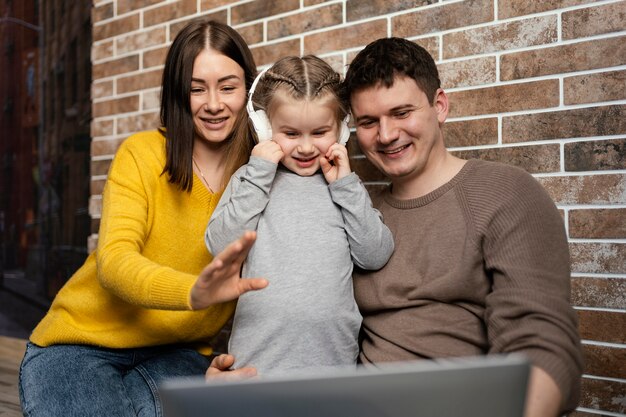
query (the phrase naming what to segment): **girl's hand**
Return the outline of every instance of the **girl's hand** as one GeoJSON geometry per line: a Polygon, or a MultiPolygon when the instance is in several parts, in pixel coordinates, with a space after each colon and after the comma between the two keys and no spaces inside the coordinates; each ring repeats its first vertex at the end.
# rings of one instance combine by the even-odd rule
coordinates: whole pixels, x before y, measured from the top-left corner
{"type": "Polygon", "coordinates": [[[247,231],[237,240],[228,245],[222,252],[216,255],[212,261],[200,274],[190,292],[190,304],[193,310],[203,309],[218,303],[234,300],[246,292],[265,288],[268,284],[267,279],[257,278],[242,279],[240,273],[242,265],[256,238],[256,232],[247,231]]]}
{"type": "Polygon", "coordinates": [[[260,142],[256,145],[254,147],[251,153],[252,156],[256,156],[268,160],[277,164],[283,158],[284,154],[281,147],[273,140],[269,140],[260,142]]]}
{"type": "Polygon", "coordinates": [[[351,171],[347,149],[344,145],[336,143],[330,147],[325,155],[320,157],[320,164],[323,173],[326,179],[329,184],[350,174],[351,171]]]}
{"type": "Polygon", "coordinates": [[[205,378],[207,381],[216,379],[227,380],[247,379],[257,376],[257,372],[255,368],[251,367],[240,368],[235,370],[229,369],[233,366],[235,359],[231,354],[221,354],[213,359],[205,374],[205,378]]]}

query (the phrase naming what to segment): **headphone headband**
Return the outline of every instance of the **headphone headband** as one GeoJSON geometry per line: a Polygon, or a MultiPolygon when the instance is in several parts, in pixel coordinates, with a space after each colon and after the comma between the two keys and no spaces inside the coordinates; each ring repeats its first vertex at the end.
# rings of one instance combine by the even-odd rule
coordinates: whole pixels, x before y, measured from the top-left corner
{"type": "MultiPolygon", "coordinates": [[[[261,110],[254,110],[252,98],[257,85],[259,81],[267,71],[269,67],[261,71],[254,80],[248,94],[248,100],[246,106],[247,111],[259,141],[271,140],[273,134],[269,120],[265,111],[261,110]]],[[[348,113],[341,123],[340,128],[338,143],[345,145],[350,137],[349,123],[350,119],[350,114],[348,113]]]]}
{"type": "Polygon", "coordinates": [[[259,73],[252,84],[249,93],[246,108],[254,129],[257,135],[258,140],[261,141],[270,140],[272,137],[272,132],[270,123],[264,110],[255,111],[253,105],[252,98],[258,82],[269,68],[269,67],[259,73]]]}

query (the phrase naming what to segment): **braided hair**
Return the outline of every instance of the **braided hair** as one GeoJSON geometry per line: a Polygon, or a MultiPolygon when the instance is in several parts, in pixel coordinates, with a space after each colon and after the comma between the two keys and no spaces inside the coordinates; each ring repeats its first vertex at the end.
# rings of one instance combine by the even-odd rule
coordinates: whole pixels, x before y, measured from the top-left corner
{"type": "Polygon", "coordinates": [[[307,55],[302,57],[290,56],[285,57],[276,62],[272,67],[267,70],[260,80],[252,98],[254,107],[263,110],[271,117],[273,100],[279,91],[297,100],[314,100],[329,95],[337,103],[336,116],[338,123],[346,116],[348,110],[340,101],[342,84],[340,75],[327,63],[314,55],[307,55]]]}

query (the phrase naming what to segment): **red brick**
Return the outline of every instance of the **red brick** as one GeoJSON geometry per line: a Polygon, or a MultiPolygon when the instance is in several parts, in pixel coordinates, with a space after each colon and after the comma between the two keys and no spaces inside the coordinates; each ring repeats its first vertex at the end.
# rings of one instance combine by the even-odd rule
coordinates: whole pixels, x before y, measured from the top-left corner
{"type": "Polygon", "coordinates": [[[612,139],[610,140],[602,140],[583,142],[578,142],[568,143],[564,145],[564,149],[565,171],[581,171],[626,169],[626,139],[612,139]]]}
{"type": "Polygon", "coordinates": [[[98,25],[94,25],[93,30],[93,41],[95,42],[116,36],[134,31],[139,29],[139,13],[109,21],[106,23],[98,25]]]}
{"type": "Polygon", "coordinates": [[[615,343],[626,344],[626,312],[603,311],[587,310],[577,310],[578,316],[578,328],[581,338],[587,340],[592,340],[600,342],[615,343]]]}
{"type": "Polygon", "coordinates": [[[107,40],[109,41],[104,41],[97,43],[92,44],[92,62],[95,62],[114,57],[114,40],[107,40]]]}
{"type": "Polygon", "coordinates": [[[555,107],[559,105],[559,84],[557,79],[531,82],[482,88],[449,93],[450,109],[449,117],[456,117],[499,113],[555,107]]]}
{"type": "Polygon", "coordinates": [[[114,155],[118,148],[125,138],[120,139],[96,140],[91,140],[91,157],[97,156],[114,155]]]}
{"type": "Polygon", "coordinates": [[[527,146],[464,150],[453,151],[452,153],[457,156],[464,159],[480,159],[505,163],[520,167],[531,173],[546,173],[559,171],[559,147],[557,144],[554,145],[527,146]]]}
{"type": "Polygon", "coordinates": [[[91,16],[92,14],[92,22],[95,23],[114,17],[114,7],[113,9],[114,3],[112,2],[101,5],[93,6],[91,16]]]}
{"type": "Polygon", "coordinates": [[[161,66],[165,64],[165,60],[169,49],[169,46],[164,47],[143,52],[143,68],[145,69],[156,66],[161,66]]]}
{"type": "MultiPolygon", "coordinates": [[[[621,106],[609,106],[548,112],[516,116],[504,117],[502,124],[502,139],[504,143],[510,143],[524,141],[545,140],[567,138],[587,137],[620,134],[626,133],[626,105],[621,106]]],[[[553,92],[545,94],[553,95],[553,92]]]]}
{"type": "Polygon", "coordinates": [[[403,14],[391,18],[392,35],[407,38],[430,33],[437,32],[489,22],[494,20],[493,5],[493,0],[469,0],[461,2],[448,4],[443,3],[438,6],[403,14]]]}
{"type": "Polygon", "coordinates": [[[438,67],[442,87],[445,89],[450,88],[456,88],[488,84],[496,82],[496,57],[483,57],[481,58],[448,62],[439,64],[438,67]]]}
{"type": "Polygon", "coordinates": [[[267,32],[268,40],[271,40],[292,35],[305,33],[310,31],[341,24],[343,20],[342,18],[343,8],[341,4],[333,4],[333,5],[322,7],[272,20],[267,22],[267,32]]]}
{"type": "Polygon", "coordinates": [[[348,0],[346,3],[346,7],[347,21],[353,21],[371,17],[377,17],[391,13],[428,5],[434,2],[431,0],[396,0],[392,1],[386,0],[348,0]]]}
{"type": "Polygon", "coordinates": [[[541,16],[518,21],[509,22],[452,33],[443,35],[443,58],[452,58],[508,50],[512,49],[553,43],[558,40],[557,31],[557,21],[556,16],[541,16]]]}
{"type": "Polygon", "coordinates": [[[91,162],[91,166],[90,173],[91,171],[91,176],[98,176],[107,175],[110,166],[112,161],[112,158],[108,159],[102,160],[92,160],[91,162]]]}
{"type": "Polygon", "coordinates": [[[162,6],[146,10],[144,12],[143,24],[144,28],[166,22],[197,13],[197,0],[179,0],[173,3],[169,3],[162,6]]]}
{"type": "Polygon", "coordinates": [[[116,82],[118,95],[130,92],[157,87],[160,87],[162,79],[162,69],[155,69],[157,70],[145,71],[129,76],[119,77],[116,82]]]}
{"type": "Polygon", "coordinates": [[[107,180],[91,180],[90,183],[90,195],[101,195],[103,192],[106,181],[107,180]]]}
{"type": "Polygon", "coordinates": [[[326,56],[322,59],[329,65],[338,73],[343,76],[345,71],[347,68],[344,62],[343,58],[343,54],[336,54],[338,55],[326,56]]]}
{"type": "Polygon", "coordinates": [[[159,90],[143,92],[142,95],[142,106],[141,110],[149,110],[160,109],[160,88],[159,90]]]}
{"type": "Polygon", "coordinates": [[[263,23],[259,23],[241,27],[237,27],[236,29],[238,33],[242,36],[246,43],[246,44],[250,45],[263,42],[263,23]]]}
{"type": "Polygon", "coordinates": [[[607,273],[620,274],[626,273],[626,244],[616,243],[605,243],[569,242],[572,272],[577,273],[596,273],[603,274],[607,273]]]}
{"type": "Polygon", "coordinates": [[[626,71],[612,71],[606,72],[583,75],[564,78],[564,103],[567,105],[599,102],[626,99],[626,71]]]}
{"type": "Polygon", "coordinates": [[[622,278],[606,278],[584,277],[574,277],[571,281],[572,305],[584,307],[622,309],[626,306],[626,279],[622,278]]]}
{"type": "Polygon", "coordinates": [[[233,25],[239,24],[276,15],[290,11],[299,9],[300,5],[299,0],[258,0],[234,6],[231,9],[231,21],[233,25]]]}
{"type": "Polygon", "coordinates": [[[364,46],[376,39],[387,36],[387,22],[383,19],[373,21],[349,26],[310,35],[304,35],[304,52],[312,54],[321,54],[328,52],[364,46]]]}
{"type": "Polygon", "coordinates": [[[166,31],[165,27],[159,27],[149,30],[145,30],[125,36],[116,38],[116,50],[119,55],[156,46],[166,43],[166,31]]]}
{"type": "Polygon", "coordinates": [[[139,55],[132,55],[129,56],[96,64],[92,66],[92,77],[94,81],[103,78],[139,70],[139,55]]]}
{"type": "Polygon", "coordinates": [[[221,6],[228,5],[232,3],[232,0],[201,0],[201,11],[205,11],[213,9],[221,6]]]}
{"type": "Polygon", "coordinates": [[[300,39],[292,39],[290,40],[269,45],[250,48],[255,60],[256,65],[260,66],[273,63],[282,57],[288,55],[300,55],[300,39]]]}
{"type": "Polygon", "coordinates": [[[95,217],[100,217],[102,212],[102,199],[100,198],[95,198],[93,195],[89,200],[89,214],[92,218],[95,217]]]}
{"type": "Polygon", "coordinates": [[[146,113],[139,115],[120,117],[117,120],[117,134],[123,134],[130,135],[130,134],[146,130],[155,129],[160,125],[159,112],[152,112],[150,113],[146,113]]]}
{"type": "MultiPolygon", "coordinates": [[[[176,36],[187,24],[193,20],[197,19],[200,16],[194,15],[190,15],[187,19],[181,20],[170,24],[170,40],[174,41],[173,40],[176,36]]],[[[226,9],[224,9],[213,13],[207,14],[203,14],[201,18],[208,20],[214,20],[228,25],[228,13],[226,9]]]]}
{"type": "Polygon", "coordinates": [[[486,118],[460,121],[447,121],[444,125],[443,129],[446,147],[457,147],[472,146],[494,144],[498,143],[498,122],[497,118],[486,118]]]}
{"type": "Polygon", "coordinates": [[[605,174],[603,175],[589,175],[561,176],[541,177],[537,179],[549,193],[556,204],[564,205],[585,204],[626,204],[626,174],[605,174]]]}
{"type": "Polygon", "coordinates": [[[304,0],[304,6],[306,7],[314,5],[322,4],[332,0],[304,0]]]}
{"type": "Polygon", "coordinates": [[[501,56],[501,65],[500,74],[501,80],[510,80],[564,73],[617,66],[626,64],[626,36],[612,38],[600,39],[527,51],[505,54],[501,56]]]}
{"type": "Polygon", "coordinates": [[[131,11],[142,9],[148,6],[166,2],[166,0],[117,0],[117,9],[119,15],[127,13],[131,11]]]}
{"type": "Polygon", "coordinates": [[[569,211],[569,234],[571,238],[600,239],[617,239],[626,237],[626,209],[613,208],[611,209],[577,209],[569,211]]]}
{"type": "Polygon", "coordinates": [[[114,125],[113,120],[100,120],[96,119],[91,121],[91,131],[90,135],[93,137],[109,136],[114,134],[114,125]]]}
{"type": "MultiPolygon", "coordinates": [[[[624,401],[624,392],[626,392],[626,382],[587,378],[583,378],[582,383],[580,407],[596,410],[602,410],[614,413],[626,413],[626,405],[624,401]]],[[[593,417],[598,417],[598,414],[593,414],[593,417]]],[[[609,417],[601,414],[600,417],[609,417]]]]}
{"type": "Polygon", "coordinates": [[[100,223],[98,219],[92,219],[92,232],[93,234],[88,237],[87,245],[87,249],[89,254],[93,253],[96,250],[97,246],[97,234],[93,230],[97,231],[99,227],[99,223],[100,223]],[[93,228],[96,227],[95,229],[93,228]]]}
{"type": "MultiPolygon", "coordinates": [[[[439,37],[432,37],[422,38],[412,41],[419,45],[428,51],[428,52],[436,61],[440,61],[439,46],[439,37]]],[[[359,51],[352,51],[347,53],[347,61],[352,63],[352,61],[359,51]]]]}
{"type": "Polygon", "coordinates": [[[498,0],[498,15],[500,19],[515,17],[549,11],[567,7],[589,3],[595,0],[547,0],[537,1],[515,0],[498,0]]]}
{"type": "Polygon", "coordinates": [[[563,12],[562,17],[562,33],[563,39],[572,39],[593,36],[622,31],[626,28],[626,2],[620,0],[620,2],[563,12]]]}
{"type": "Polygon", "coordinates": [[[98,117],[114,115],[125,113],[134,112],[139,110],[139,96],[135,95],[127,97],[97,102],[93,104],[93,117],[98,117]]]}
{"type": "Polygon", "coordinates": [[[112,80],[107,80],[103,81],[99,81],[92,83],[91,94],[91,99],[98,99],[107,97],[111,97],[114,93],[113,88],[114,84],[112,80]]]}
{"type": "MultiPolygon", "coordinates": [[[[590,375],[622,379],[626,378],[626,367],[622,365],[626,364],[626,349],[603,346],[583,344],[583,356],[585,364],[584,374],[590,375]]],[[[616,318],[619,316],[625,316],[626,313],[603,313],[610,314],[614,317],[606,318],[608,320],[618,320],[612,328],[608,322],[597,321],[589,325],[602,325],[604,331],[610,333],[619,333],[620,328],[624,335],[625,324],[623,318],[616,318]]],[[[584,332],[583,328],[580,332],[584,332]]],[[[585,339],[582,335],[580,336],[585,339]]]]}

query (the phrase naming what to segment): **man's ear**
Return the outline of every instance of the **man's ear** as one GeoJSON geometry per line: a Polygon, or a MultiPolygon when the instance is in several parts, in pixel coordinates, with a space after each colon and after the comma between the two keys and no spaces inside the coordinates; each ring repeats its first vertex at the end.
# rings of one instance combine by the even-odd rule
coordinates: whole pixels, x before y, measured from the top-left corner
{"type": "Polygon", "coordinates": [[[447,118],[449,110],[449,103],[447,95],[443,89],[439,88],[435,93],[434,102],[433,104],[437,111],[437,116],[439,124],[443,124],[447,118]]]}

